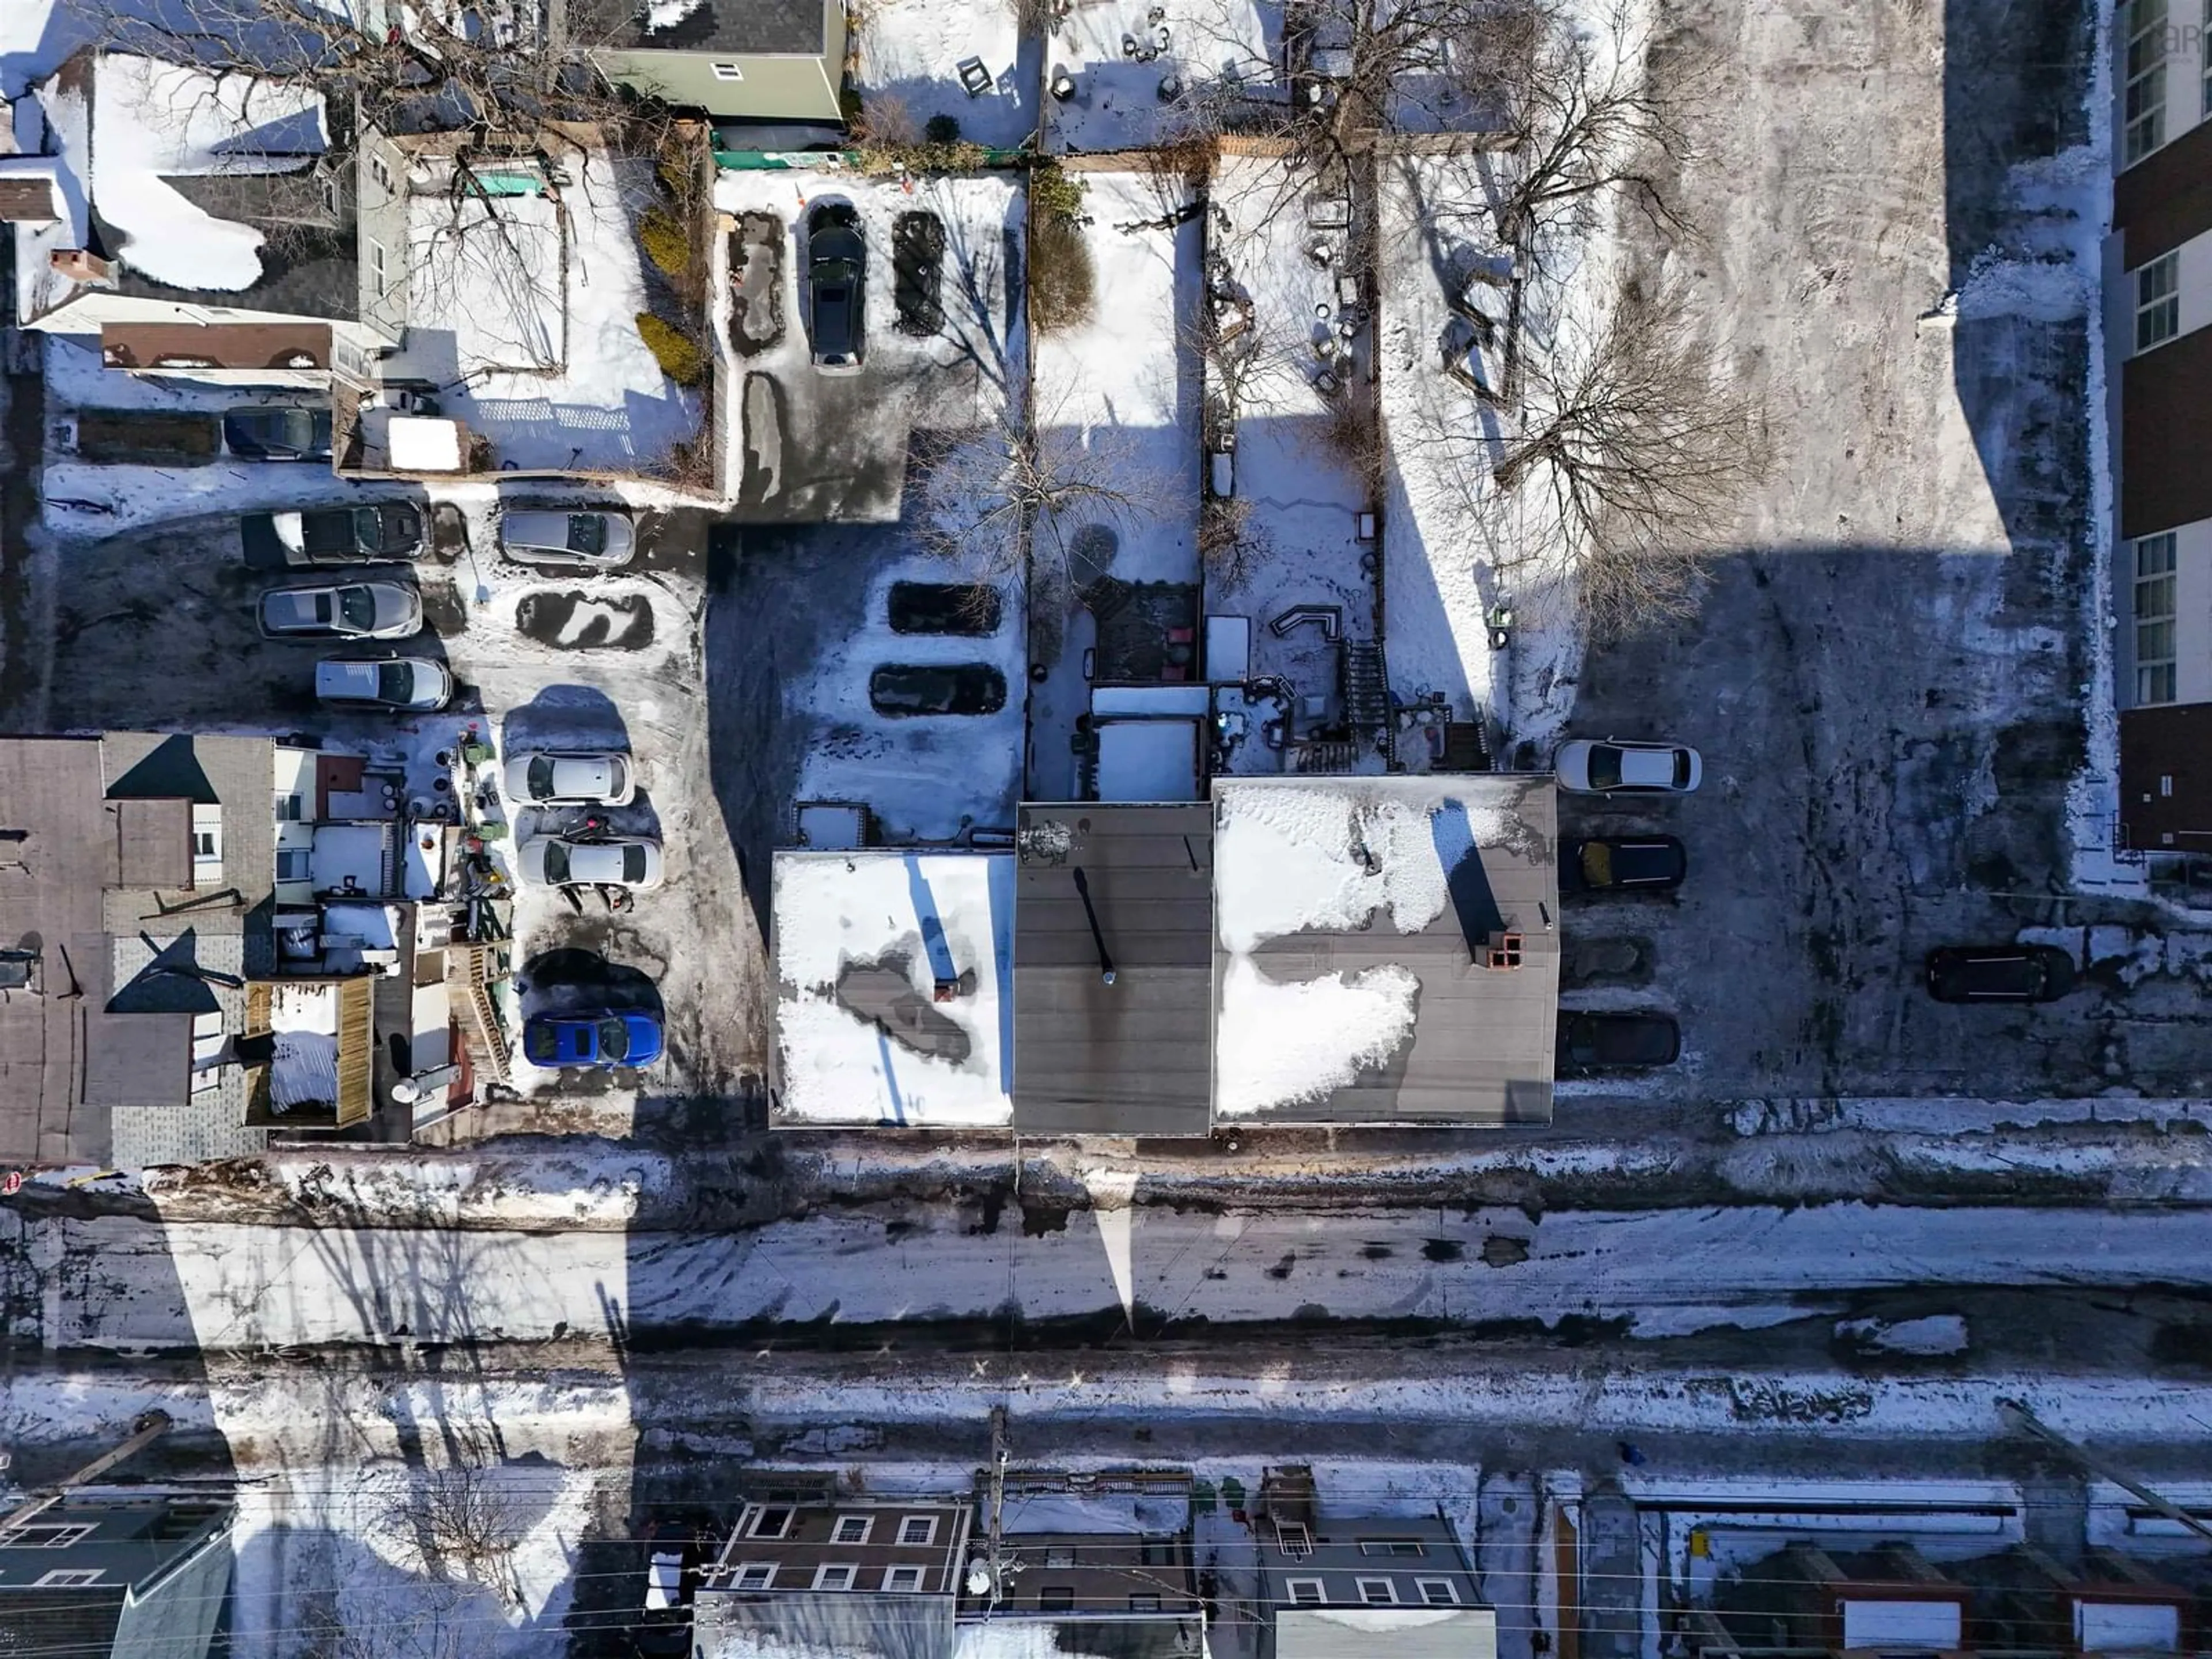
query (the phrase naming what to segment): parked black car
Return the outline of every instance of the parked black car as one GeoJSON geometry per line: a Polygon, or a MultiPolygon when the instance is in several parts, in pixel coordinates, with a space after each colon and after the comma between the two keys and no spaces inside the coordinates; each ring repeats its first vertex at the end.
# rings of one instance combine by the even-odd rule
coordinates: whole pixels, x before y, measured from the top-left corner
{"type": "Polygon", "coordinates": [[[412,559],[424,550],[423,520],[415,506],[402,501],[355,507],[249,514],[241,519],[241,537],[247,562],[259,566],[311,566],[412,559]]]}
{"type": "Polygon", "coordinates": [[[2075,977],[2075,963],[2068,952],[2051,945],[2013,945],[1980,947],[1942,947],[1930,952],[1925,962],[1929,994],[1939,1001],[1955,1003],[1992,1002],[2039,1003],[2057,1000],[2072,989],[2075,977]]]}
{"type": "Polygon", "coordinates": [[[1680,840],[1669,836],[1589,837],[1571,844],[1560,868],[1560,884],[1564,890],[1593,891],[1638,890],[1664,890],[1680,886],[1686,874],[1686,853],[1680,840]]]}
{"type": "Polygon", "coordinates": [[[1006,705],[1006,683],[1000,670],[988,664],[885,665],[874,669],[870,680],[870,700],[877,713],[889,716],[937,714],[986,715],[997,713],[1006,705]]]}
{"type": "Polygon", "coordinates": [[[256,405],[231,409],[223,416],[223,441],[231,454],[249,459],[328,461],[331,454],[333,421],[331,410],[295,407],[256,405]]]}
{"type": "Polygon", "coordinates": [[[1578,1012],[1561,1015],[1557,1026],[1556,1070],[1562,1076],[1616,1069],[1650,1067],[1673,1064],[1680,1055],[1680,1028],[1670,1015],[1649,1012],[1578,1012]]]}
{"type": "Polygon", "coordinates": [[[852,206],[834,203],[817,206],[809,216],[807,288],[813,362],[824,372],[854,373],[861,367],[864,347],[866,248],[852,206]]]}

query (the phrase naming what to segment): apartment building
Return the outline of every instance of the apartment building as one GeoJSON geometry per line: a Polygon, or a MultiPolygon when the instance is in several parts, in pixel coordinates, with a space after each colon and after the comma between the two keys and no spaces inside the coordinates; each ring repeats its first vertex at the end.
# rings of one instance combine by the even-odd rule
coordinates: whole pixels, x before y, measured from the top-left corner
{"type": "Polygon", "coordinates": [[[2204,705],[2212,704],[2212,471],[2201,459],[2212,429],[2212,407],[2201,394],[2212,370],[2212,76],[2203,0],[2121,0],[2113,44],[2115,181],[2112,228],[2105,260],[2109,419],[2115,480],[2115,664],[2123,732],[2118,844],[2141,853],[2212,854],[2212,763],[2203,759],[2204,705]]]}

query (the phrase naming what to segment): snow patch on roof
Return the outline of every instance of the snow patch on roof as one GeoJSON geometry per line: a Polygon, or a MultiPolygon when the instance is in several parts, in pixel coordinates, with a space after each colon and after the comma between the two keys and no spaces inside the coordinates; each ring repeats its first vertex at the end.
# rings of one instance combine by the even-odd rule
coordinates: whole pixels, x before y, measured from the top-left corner
{"type": "MultiPolygon", "coordinates": [[[[1248,952],[1268,939],[1308,931],[1348,931],[1363,927],[1378,910],[1388,910],[1401,933],[1418,933],[1442,915],[1448,899],[1448,872],[1436,817],[1453,799],[1449,786],[1439,781],[1431,798],[1375,790],[1348,779],[1340,788],[1243,781],[1220,790],[1216,841],[1216,924],[1222,945],[1232,952],[1248,952]]],[[[1508,826],[1503,813],[1466,808],[1468,845],[1451,849],[1457,858],[1501,839],[1508,826]]]]}
{"type": "Polygon", "coordinates": [[[1280,982],[1269,978],[1248,956],[1232,957],[1224,975],[1221,1009],[1216,1030],[1216,1108],[1224,1117],[1249,1115],[1326,1096],[1352,1083],[1364,1069],[1382,1064],[1412,1035],[1419,981],[1411,969],[1392,963],[1352,975],[1333,975],[1304,981],[1280,982]]]}
{"type": "Polygon", "coordinates": [[[92,200],[102,219],[123,236],[122,258],[148,277],[181,288],[236,291],[250,288],[261,277],[261,233],[247,226],[216,218],[173,190],[161,176],[284,171],[324,149],[325,136],[320,94],[247,76],[222,75],[125,54],[102,57],[94,78],[92,200]],[[255,153],[264,143],[279,150],[275,155],[255,153]]]}
{"type": "Polygon", "coordinates": [[[783,1115],[807,1121],[978,1126],[1010,1122],[1012,857],[1006,854],[877,853],[778,854],[773,863],[783,1115]],[[936,1000],[940,980],[958,988],[944,1001],[936,1000]]]}

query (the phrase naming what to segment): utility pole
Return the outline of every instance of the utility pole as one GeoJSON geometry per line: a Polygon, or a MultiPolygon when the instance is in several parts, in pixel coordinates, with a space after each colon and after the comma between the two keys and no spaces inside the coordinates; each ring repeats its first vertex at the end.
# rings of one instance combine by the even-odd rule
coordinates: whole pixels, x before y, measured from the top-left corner
{"type": "Polygon", "coordinates": [[[172,1426],[172,1419],[167,1413],[155,1409],[142,1414],[133,1424],[133,1432],[121,1443],[58,1483],[41,1488],[0,1520],[0,1534],[22,1524],[64,1498],[70,1491],[88,1485],[160,1437],[172,1426]]]}
{"type": "Polygon", "coordinates": [[[2208,1541],[2212,1541],[2212,1526],[2182,1509],[2045,1425],[2018,1401],[1998,1401],[1999,1414],[2008,1425],[2032,1435],[2068,1454],[2089,1473],[2121,1487],[2160,1515],[2181,1525],[2208,1541]]]}
{"type": "Polygon", "coordinates": [[[1003,1590],[1001,1544],[1006,1473],[1008,1459],[1006,1407],[995,1404],[989,1413],[992,1439],[988,1551],[991,1610],[994,1612],[1001,1598],[1003,1590]]]}

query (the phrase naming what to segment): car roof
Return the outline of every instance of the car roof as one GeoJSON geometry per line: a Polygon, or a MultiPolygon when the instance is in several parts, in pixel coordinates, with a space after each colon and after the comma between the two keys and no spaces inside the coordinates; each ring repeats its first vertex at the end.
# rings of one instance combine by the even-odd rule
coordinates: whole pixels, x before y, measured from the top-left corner
{"type": "Polygon", "coordinates": [[[1673,784],[1676,751],[1671,749],[1656,750],[1620,745],[1621,778],[1625,784],[1667,786],[1673,784]]]}

